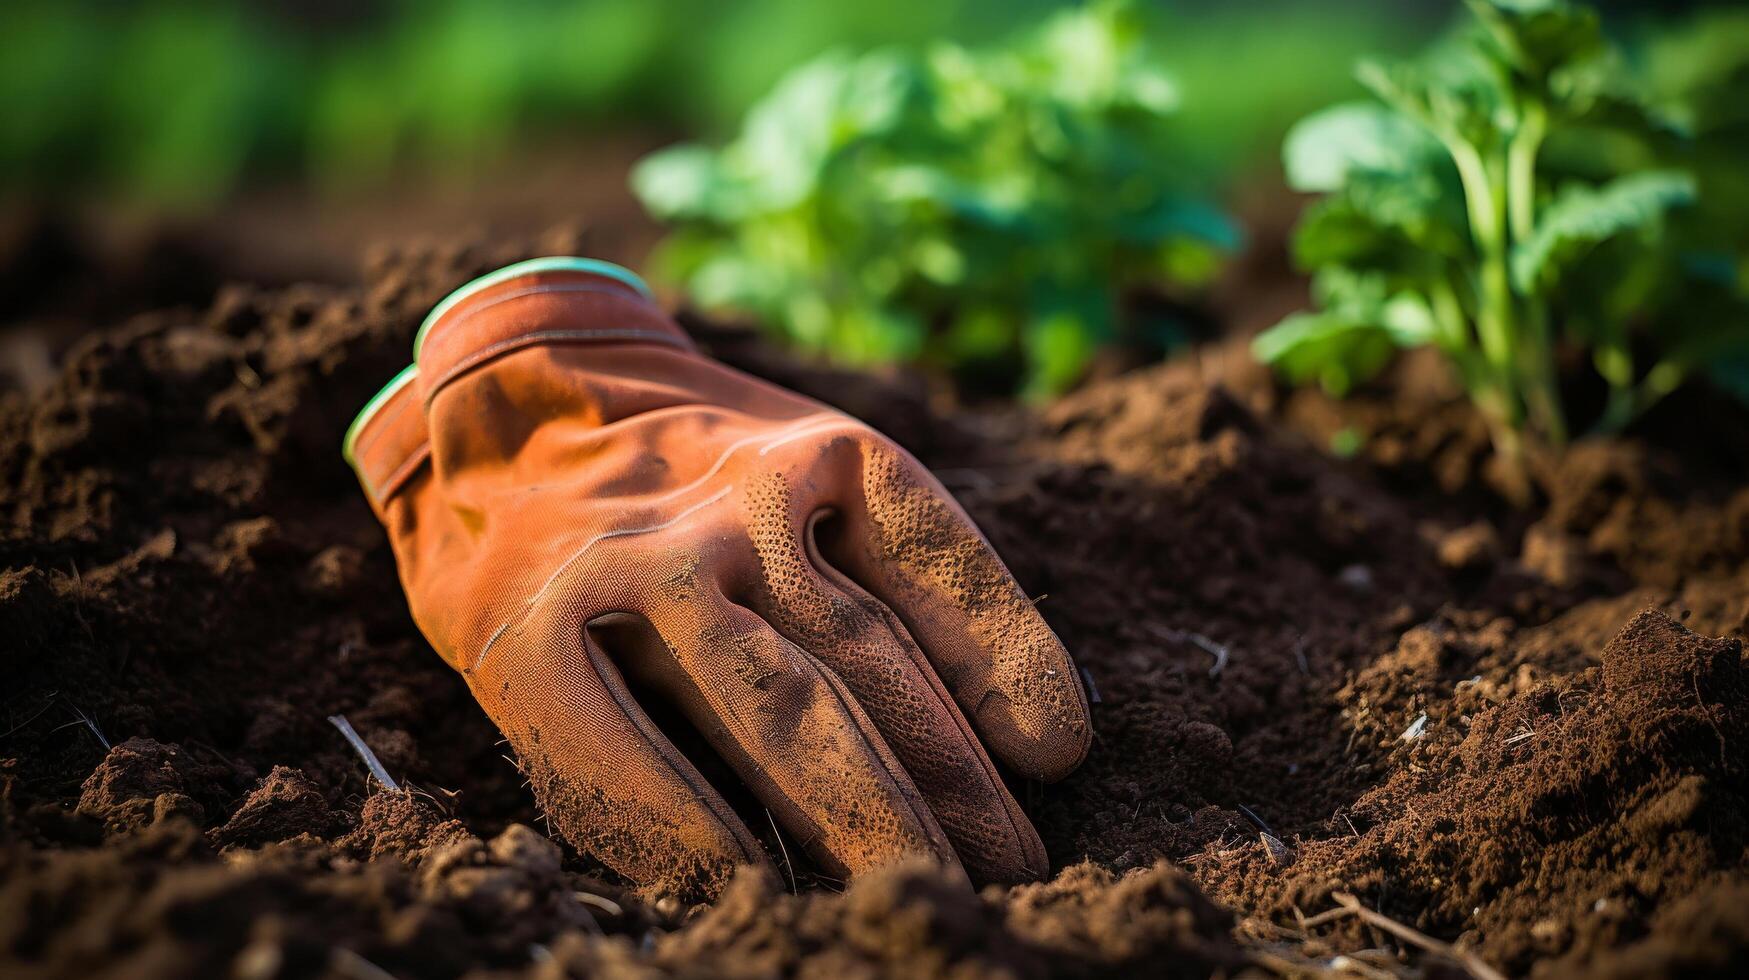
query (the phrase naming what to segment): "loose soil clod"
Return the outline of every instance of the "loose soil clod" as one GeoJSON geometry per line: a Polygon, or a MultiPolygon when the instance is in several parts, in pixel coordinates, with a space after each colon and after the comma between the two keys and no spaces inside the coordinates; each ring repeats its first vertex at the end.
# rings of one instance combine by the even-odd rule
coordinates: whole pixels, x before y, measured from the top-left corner
{"type": "MultiPolygon", "coordinates": [[[[1092,385],[1038,414],[1005,408],[941,414],[915,378],[876,379],[795,364],[742,335],[691,324],[720,356],[860,414],[929,461],[979,475],[954,489],[1099,686],[1094,751],[1079,772],[1025,797],[1059,871],[1053,881],[973,896],[923,866],[899,866],[833,893],[800,865],[780,884],[745,875],[710,909],[649,908],[547,838],[496,733],[412,627],[384,540],[334,449],[353,409],[403,362],[418,318],[453,285],[526,253],[578,251],[562,234],[531,249],[432,248],[380,255],[362,287],[229,288],[203,313],[151,313],[85,339],[46,393],[0,402],[0,663],[10,678],[0,714],[0,971],[9,976],[125,975],[618,975],[810,972],[1043,976],[1332,970],[1340,957],[1371,970],[1484,964],[1505,974],[1674,975],[1724,967],[1749,952],[1743,633],[1749,626],[1749,497],[1740,463],[1686,437],[1583,445],[1536,473],[1538,504],[1516,513],[1490,487],[1484,425],[1405,364],[1400,384],[1340,407],[1303,392],[1282,398],[1234,344],[1092,385]],[[389,773],[460,792],[445,800],[372,789],[326,716],[343,714],[389,773]],[[1349,427],[1368,436],[1360,460],[1339,462],[1315,448],[1349,427]],[[67,691],[115,746],[63,728],[67,691]],[[1254,828],[1239,805],[1261,801],[1270,826],[1254,828]]],[[[1682,427],[1741,428],[1742,417],[1714,409],[1680,416],[1682,427]]]]}

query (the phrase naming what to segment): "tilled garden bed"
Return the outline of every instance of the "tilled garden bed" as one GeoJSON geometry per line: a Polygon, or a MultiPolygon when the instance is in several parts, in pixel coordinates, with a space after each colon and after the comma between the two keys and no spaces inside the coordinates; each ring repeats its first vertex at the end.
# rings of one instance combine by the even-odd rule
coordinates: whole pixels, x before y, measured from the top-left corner
{"type": "Polygon", "coordinates": [[[1415,360],[1353,404],[1282,395],[1232,340],[1090,385],[1050,406],[955,409],[914,376],[870,377],[797,364],[743,334],[687,323],[719,357],[858,414],[933,465],[983,528],[1092,680],[1096,739],[1086,765],[1060,785],[1016,785],[1059,871],[1051,882],[972,894],[918,865],[841,885],[801,871],[798,888],[745,876],[711,908],[644,901],[599,867],[552,843],[497,733],[411,623],[385,539],[337,450],[353,411],[406,360],[417,321],[450,288],[507,260],[583,247],[563,232],[509,248],[450,245],[380,252],[358,288],[224,286],[205,308],[143,315],[88,334],[48,391],[0,407],[0,660],[0,968],[7,976],[756,975],[1034,975],[1459,970],[1466,954],[1509,974],[1673,975],[1726,967],[1749,949],[1748,686],[1740,639],[1749,626],[1749,487],[1741,477],[1743,415],[1696,398],[1673,400],[1645,424],[1671,437],[1589,443],[1510,475],[1490,461],[1485,426],[1415,360]],[[384,792],[327,718],[346,717],[404,788],[384,792]],[[1359,437],[1360,453],[1345,460],[1325,449],[1336,431],[1359,437]]]}

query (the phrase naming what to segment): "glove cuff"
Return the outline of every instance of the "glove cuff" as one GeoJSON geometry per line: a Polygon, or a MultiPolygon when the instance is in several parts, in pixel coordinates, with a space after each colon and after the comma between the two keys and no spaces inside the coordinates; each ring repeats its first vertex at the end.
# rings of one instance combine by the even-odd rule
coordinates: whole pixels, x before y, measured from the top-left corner
{"type": "Polygon", "coordinates": [[[387,501],[429,459],[430,449],[423,412],[417,396],[417,366],[409,366],[398,374],[366,404],[347,431],[343,445],[343,456],[352,467],[379,518],[387,501]]]}
{"type": "Polygon", "coordinates": [[[598,260],[570,257],[546,257],[514,264],[468,283],[438,304],[422,324],[414,345],[421,397],[427,403],[449,382],[482,363],[534,344],[660,344],[692,352],[696,347],[681,328],[657,306],[647,285],[635,274],[619,266],[598,260]]]}

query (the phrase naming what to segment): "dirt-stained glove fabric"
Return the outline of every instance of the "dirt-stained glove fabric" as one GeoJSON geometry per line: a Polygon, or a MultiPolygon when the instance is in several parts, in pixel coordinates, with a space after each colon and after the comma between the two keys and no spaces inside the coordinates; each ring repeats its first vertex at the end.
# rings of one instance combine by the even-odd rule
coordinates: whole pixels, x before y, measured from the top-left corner
{"type": "Polygon", "coordinates": [[[587,260],[544,258],[472,282],[434,310],[421,332],[416,364],[369,405],[348,437],[348,455],[390,536],[414,619],[515,747],[552,822],[576,846],[655,892],[710,896],[736,865],[768,860],[748,827],[645,713],[650,697],[676,708],[826,873],[848,877],[908,852],[927,852],[983,881],[1020,881],[1049,871],[1042,844],[985,751],[1026,777],[1053,781],[1075,768],[1089,747],[1090,727],[1080,682],[1066,652],[961,508],[913,457],[854,418],[706,359],[628,271],[587,260]]]}

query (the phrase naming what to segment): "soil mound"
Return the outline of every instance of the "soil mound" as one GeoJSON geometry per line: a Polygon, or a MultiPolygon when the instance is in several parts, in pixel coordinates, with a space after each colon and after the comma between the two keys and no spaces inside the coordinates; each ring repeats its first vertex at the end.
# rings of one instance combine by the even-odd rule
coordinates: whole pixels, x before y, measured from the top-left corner
{"type": "Polygon", "coordinates": [[[1203,977],[1242,966],[1245,960],[1230,939],[1231,915],[1215,908],[1180,871],[1163,864],[1121,877],[1084,863],[1064,871],[1055,881],[976,896],[925,865],[904,865],[855,881],[843,896],[775,894],[773,882],[748,873],[738,877],[717,904],[655,946],[653,964],[679,974],[747,976],[822,975],[937,977],[1026,977],[1107,975],[1115,969],[1162,977],[1203,977]]]}
{"type": "Polygon", "coordinates": [[[186,790],[213,770],[199,765],[176,746],[167,746],[146,738],[134,737],[111,750],[102,763],[84,781],[75,813],[102,823],[106,832],[119,835],[178,815],[200,822],[206,813],[186,790]]]}
{"type": "Polygon", "coordinates": [[[270,774],[248,795],[226,823],[212,832],[212,841],[218,845],[259,845],[276,842],[303,834],[326,835],[337,823],[320,788],[297,769],[276,765],[270,774]]]}
{"type": "MultiPolygon", "coordinates": [[[[1610,949],[1644,938],[1647,914],[1700,892],[1740,888],[1739,870],[1749,836],[1742,755],[1749,731],[1740,640],[1702,638],[1655,609],[1638,615],[1601,650],[1602,664],[1529,689],[1471,714],[1444,712],[1424,723],[1401,751],[1410,761],[1348,810],[1353,837],[1303,844],[1285,881],[1245,866],[1229,888],[1282,910],[1327,908],[1333,891],[1376,888],[1394,908],[1418,909],[1413,924],[1436,935],[1467,936],[1494,961],[1518,969],[1588,972],[1612,967],[1610,949]]],[[[1743,908],[1714,914],[1709,929],[1722,937],[1743,933],[1743,908]]],[[[1703,959],[1720,951],[1705,943],[1677,951],[1703,959]]]]}

